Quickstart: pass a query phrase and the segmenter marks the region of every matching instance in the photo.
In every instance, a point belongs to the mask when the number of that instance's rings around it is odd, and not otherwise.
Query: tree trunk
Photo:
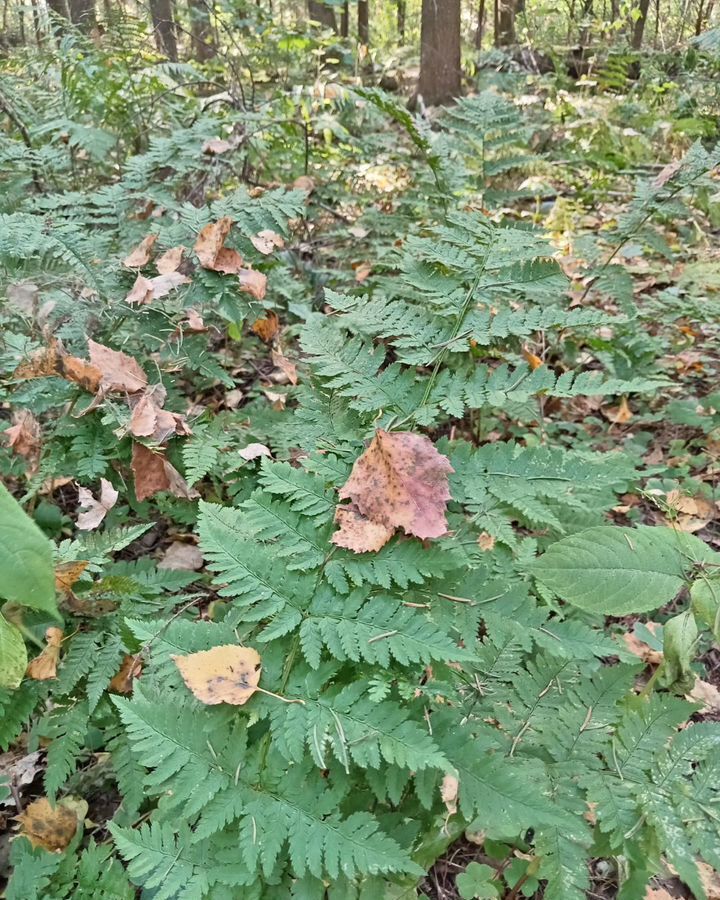
[[[450,102],[461,93],[461,84],[460,0],[422,0],[421,39],[421,66],[418,93],[427,105],[436,105]]]
[[[96,25],[95,5],[94,0],[70,0],[69,4],[70,8],[70,16],[72,23],[76,25],[84,31],[88,31]]]
[[[514,0],[496,0],[496,38],[495,42],[497,47],[507,47],[516,43],[515,20],[515,4]]]
[[[177,51],[177,42],[173,15],[172,0],[150,0],[150,5],[156,43],[159,52],[164,53],[171,61],[176,62],[178,58]]]
[[[642,48],[643,37],[649,6],[649,0],[640,0],[639,7],[640,16],[634,24],[631,41],[631,46],[633,50],[638,51]]]
[[[47,3],[49,10],[62,20],[69,21],[70,19],[70,11],[68,5],[67,0],[47,0]]]
[[[482,50],[482,45],[484,33],[484,24],[486,9],[486,0],[480,0],[478,9],[477,28],[476,26],[474,45],[476,50]]]
[[[358,0],[358,14],[357,18],[358,36],[359,42],[365,45],[369,45],[369,0]]]
[[[213,43],[210,17],[212,10],[205,0],[189,0],[188,9],[190,16],[190,26],[193,57],[199,61],[207,61],[215,56],[216,50]]]
[[[331,28],[337,30],[336,22],[334,12],[332,7],[328,6],[321,0],[308,0],[308,13],[311,20],[317,22],[322,26]]]
[[[340,26],[340,31],[341,37],[346,38],[349,36],[349,0],[345,0],[342,8]]]
[[[398,39],[400,43],[404,43],[406,30],[406,0],[396,0],[397,12],[397,23]]]
[[[37,46],[40,47],[44,44],[44,37],[38,7],[38,0],[31,0],[33,23],[36,42]]]

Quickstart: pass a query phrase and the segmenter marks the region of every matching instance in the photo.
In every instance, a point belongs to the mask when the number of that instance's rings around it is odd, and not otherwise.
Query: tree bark
[[[349,36],[349,0],[345,0],[342,8],[340,24],[340,33],[341,37],[346,38]]]
[[[396,0],[397,16],[397,24],[398,38],[400,43],[404,43],[406,31],[406,0]]]
[[[497,47],[507,47],[516,43],[515,19],[515,0],[496,0],[496,38],[495,42]]]
[[[68,5],[67,0],[47,0],[47,5],[51,12],[62,19],[69,21],[70,19],[70,11]]]
[[[484,33],[484,23],[486,11],[486,0],[480,0],[478,12],[477,24],[475,34],[474,45],[476,50],[481,50]]]
[[[369,45],[369,4],[368,0],[358,0],[357,21],[358,33],[358,37],[360,44]]]
[[[212,38],[212,31],[210,19],[211,8],[205,0],[189,0],[188,7],[190,18],[190,24],[192,51],[193,57],[199,61],[207,61],[215,56],[216,50]]]
[[[633,50],[638,51],[642,48],[643,37],[649,6],[649,0],[640,0],[639,7],[640,16],[634,24],[631,41],[631,46]]]
[[[460,0],[422,0],[421,39],[421,66],[418,93],[427,105],[436,105],[450,102],[460,94],[461,88]]]
[[[178,58],[177,51],[177,40],[173,15],[172,0],[150,0],[151,13],[157,47],[160,52],[165,54],[171,61],[176,62]]]
[[[322,0],[308,0],[308,13],[311,20],[317,22],[323,26],[331,28],[336,31],[337,27],[334,12],[332,7],[326,6]]]
[[[96,25],[95,5],[94,0],[70,0],[69,4],[70,8],[70,18],[73,24],[85,31],[88,31]]]

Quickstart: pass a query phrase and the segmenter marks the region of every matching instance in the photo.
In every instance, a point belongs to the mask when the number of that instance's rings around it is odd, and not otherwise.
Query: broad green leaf
[[[710,628],[717,641],[720,637],[720,580],[705,577],[697,580],[691,587],[691,600],[693,610],[698,619]]]
[[[0,597],[15,603],[57,614],[52,557],[52,545],[34,522],[30,519],[4,486],[0,483]]]
[[[564,600],[581,608],[602,614],[619,615],[643,612],[660,607],[673,599],[686,582],[694,563],[718,557],[704,543],[694,536],[677,532],[669,528],[642,526],[635,528],[598,526],[556,542],[535,563],[532,570],[537,579],[556,593]]]
[[[673,687],[679,690],[689,691],[692,687],[695,680],[695,676],[691,669],[693,654],[698,635],[698,629],[692,609],[686,611],[670,619],[664,626],[663,647],[664,660],[660,674],[660,682],[665,688]]]
[[[23,638],[17,627],[8,621],[0,613],[0,688],[11,689],[18,688],[27,667],[27,654]]]

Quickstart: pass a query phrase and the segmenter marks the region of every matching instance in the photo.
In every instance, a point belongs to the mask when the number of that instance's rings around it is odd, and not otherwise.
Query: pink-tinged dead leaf
[[[678,897],[672,894],[663,888],[657,888],[647,887],[644,897],[644,900],[678,900]]]
[[[194,246],[195,252],[201,265],[205,268],[226,274],[236,274],[241,270],[243,261],[239,253],[235,250],[224,247],[224,243],[231,230],[234,220],[229,217],[223,217],[216,222],[206,225],[201,231]]]
[[[162,560],[156,565],[160,569],[193,571],[201,569],[204,563],[204,558],[199,548],[194,544],[175,541],[166,550]]]
[[[494,549],[496,541],[495,537],[484,530],[479,536],[477,542],[480,549],[484,552],[488,552]]]
[[[262,392],[271,403],[274,409],[280,411],[286,408],[287,396],[284,394],[266,389]]]
[[[667,524],[685,533],[694,533],[703,529],[718,515],[718,510],[714,503],[702,497],[691,497],[683,494],[678,490],[671,490],[666,496],[665,501],[670,512],[666,519]]]
[[[653,182],[654,187],[663,187],[682,167],[682,160],[675,160],[666,165],[657,175]]]
[[[155,265],[157,270],[160,275],[166,275],[177,272],[183,260],[183,256],[185,249],[183,245],[168,249],[156,261]]]
[[[107,392],[114,391],[132,393],[143,390],[147,387],[147,377],[136,360],[123,352],[114,350],[89,339],[88,344],[91,364],[99,370],[101,374],[100,387]]]
[[[457,802],[459,786],[459,779],[454,775],[449,773],[444,776],[442,781],[440,791],[442,801],[445,805],[449,815],[454,815],[457,811]]]
[[[139,503],[159,492],[166,491],[185,499],[195,499],[199,496],[198,492],[191,488],[178,472],[166,458],[162,452],[155,452],[141,444],[134,442],[132,454],[132,469],[135,479],[135,493]]]
[[[202,316],[194,309],[190,308],[185,311],[186,317],[181,324],[183,331],[186,331],[196,333],[203,333],[208,331],[208,327],[204,323]]]
[[[271,230],[263,230],[256,235],[251,237],[250,240],[254,247],[261,253],[265,255],[271,254],[275,248],[282,249],[284,246],[284,240],[281,235]]]
[[[367,236],[368,232],[366,229],[361,226],[353,225],[347,229],[349,234],[354,237],[361,239]]]
[[[27,677],[36,680],[49,680],[57,677],[57,668],[63,636],[63,631],[56,627],[50,627],[45,631],[46,646],[38,656],[29,662],[27,669]]]
[[[272,454],[268,447],[261,443],[251,443],[238,451],[241,458],[247,461],[251,461],[263,456],[266,457],[271,458]]]
[[[209,155],[220,155],[232,149],[233,145],[231,142],[225,139],[216,139],[207,140],[202,146],[202,152]]]
[[[84,511],[78,514],[77,525],[79,530],[92,530],[98,527],[106,516],[108,511],[113,508],[117,501],[119,493],[106,478],[100,478],[101,488],[99,499],[95,498],[90,490],[82,486],[78,486],[79,505]]]
[[[138,275],[131,290],[128,294],[125,299],[127,303],[132,304],[144,305],[152,300],[153,292],[153,286],[151,280],[141,275]]]
[[[690,692],[686,697],[687,700],[703,704],[700,712],[704,714],[720,712],[720,692],[717,687],[697,677],[695,684]]]
[[[295,364],[281,353],[281,352],[273,350],[272,353],[272,360],[274,365],[282,372],[285,377],[292,385],[296,385],[298,382],[297,370]]]
[[[29,410],[18,410],[12,413],[13,425],[3,432],[3,436],[12,452],[28,461],[28,476],[33,474],[38,470],[41,448],[41,430],[39,422]]]
[[[447,532],[446,504],[451,498],[447,476],[454,471],[447,458],[439,453],[427,437],[406,432],[389,433],[379,429],[371,444],[355,463],[349,479],[339,492],[340,499],[351,499],[350,509],[376,524],[392,530],[402,528],[406,534],[425,539],[439,537]],[[333,535],[332,541],[343,547],[347,531],[345,527]]]
[[[153,246],[157,240],[158,234],[149,234],[143,240],[123,261],[123,265],[127,268],[141,268],[148,264],[151,258]]]
[[[334,519],[339,526],[332,539],[335,544],[358,553],[379,551],[393,536],[396,529],[368,519],[351,506],[337,506]]]
[[[151,438],[154,443],[162,444],[172,435],[186,436],[192,433],[183,414],[169,412],[162,407],[166,398],[166,389],[160,384],[148,387],[142,394],[131,399],[132,414],[130,424],[130,431],[134,436]]]
[[[315,190],[315,183],[314,179],[306,175],[302,175],[294,180],[292,187],[297,190],[302,190],[310,194]]]
[[[243,268],[238,273],[238,279],[241,292],[250,293],[256,300],[263,300],[266,294],[267,278],[263,273],[251,269]]]
[[[124,300],[130,304],[146,305],[154,300],[162,298],[182,285],[191,283],[191,279],[177,270],[166,274],[159,275],[149,279],[139,274],[130,292]]]
[[[355,268],[355,281],[358,283],[363,283],[369,276],[372,272],[372,265],[368,262],[359,263]]]

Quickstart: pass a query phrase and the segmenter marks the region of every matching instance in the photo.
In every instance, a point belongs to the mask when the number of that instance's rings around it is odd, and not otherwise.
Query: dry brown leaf
[[[143,390],[147,387],[147,377],[136,360],[123,352],[114,350],[89,339],[88,344],[91,364],[97,368],[101,374],[100,387],[106,391],[115,391],[133,393]]]
[[[349,479],[339,492],[340,499],[351,499],[349,509],[389,531],[401,528],[408,534],[424,539],[438,537],[447,532],[447,522],[445,516],[446,503],[451,497],[448,484],[448,476],[453,470],[448,458],[439,453],[427,437],[406,432],[389,433],[378,429],[371,444],[355,463]],[[332,542],[352,550],[358,542],[357,517],[342,516],[341,529],[333,535]],[[352,534],[347,530],[352,520],[353,526]],[[378,539],[380,534],[375,529],[372,534]]]
[[[706,863],[700,860],[696,861],[701,882],[705,890],[707,896],[707,900],[720,900],[720,873]]]
[[[29,678],[36,680],[45,680],[54,679],[57,674],[57,666],[59,659],[63,636],[63,631],[56,627],[50,627],[44,632],[47,645],[38,656],[29,662],[26,673]]]
[[[282,249],[284,246],[284,240],[281,235],[271,230],[266,229],[251,237],[250,240],[254,247],[261,253],[265,255],[271,254],[275,248]]]
[[[222,645],[211,649],[183,656],[172,656],[187,686],[200,701],[207,705],[226,703],[233,705],[244,705],[258,689],[261,671],[261,659],[259,653],[253,648],[230,645]]]
[[[125,299],[127,303],[132,304],[144,305],[165,296],[182,285],[191,283],[191,279],[179,271],[172,271],[149,279],[141,275],[138,276],[130,292]]]
[[[230,410],[238,408],[244,397],[244,395],[242,391],[238,389],[232,389],[225,394],[223,403],[224,407]]]
[[[74,584],[81,576],[89,564],[88,560],[80,560],[59,564],[55,569],[55,586],[57,591],[65,593],[70,592]]]
[[[178,271],[183,259],[185,248],[183,245],[168,249],[156,261],[155,265],[157,270],[160,275],[167,275]]]
[[[244,268],[237,272],[240,292],[248,293],[256,299],[261,301],[266,297],[267,277],[262,273],[252,269]]]
[[[108,687],[111,692],[125,694],[131,694],[133,687],[133,682],[135,678],[139,677],[142,672],[142,664],[140,660],[137,656],[126,655],[123,659],[120,669],[111,680]]]
[[[9,782],[19,788],[32,784],[38,773],[43,770],[42,750],[37,750],[23,755],[15,750],[10,750],[0,754],[0,770],[7,778]],[[17,806],[14,797],[10,797],[0,801],[0,807]]]
[[[224,153],[233,148],[233,144],[229,141],[224,139],[210,139],[202,144],[202,152],[211,155],[219,155]]]
[[[20,283],[8,285],[6,293],[8,303],[24,315],[29,316],[33,316],[37,308],[39,300],[39,286],[31,282],[20,282]]]
[[[60,801],[53,807],[47,797],[41,797],[28,805],[22,813],[16,817],[20,825],[20,833],[28,838],[33,847],[39,847],[50,852],[60,852],[65,850],[75,835],[78,826],[79,818],[72,804],[65,799]]]
[[[149,386],[137,399],[131,398],[132,414],[130,424],[130,431],[134,436],[151,438],[156,444],[163,444],[171,435],[178,435],[182,436],[192,434],[191,430],[185,418],[182,414],[170,412],[162,408],[166,395],[166,389],[160,384]]]
[[[678,900],[664,888],[655,888],[647,887],[646,892],[644,896],[644,900]]]
[[[151,258],[152,253],[152,249],[157,240],[158,234],[148,234],[137,247],[135,247],[132,251],[123,261],[123,265],[127,268],[141,268],[148,264]]]
[[[623,397],[617,407],[608,407],[602,411],[607,419],[614,424],[625,424],[633,419],[633,414],[628,404],[627,399]]]
[[[662,651],[658,651],[653,649],[633,632],[623,632],[622,637],[628,651],[647,664],[652,665],[658,665],[663,662],[664,657]],[[646,625],[650,631],[654,631],[658,627],[656,623],[651,622],[647,622]]]
[[[306,175],[302,175],[295,179],[292,186],[294,189],[306,191],[309,194],[313,192],[315,188],[315,183],[314,179]]]
[[[484,552],[488,552],[494,549],[496,542],[496,538],[492,535],[485,531],[484,531],[479,535],[477,543],[480,549]]]
[[[658,188],[663,186],[679,171],[682,165],[682,160],[675,160],[666,165],[657,175],[653,182],[653,185]]]
[[[368,262],[359,263],[355,268],[355,281],[358,283],[362,283],[369,277],[372,272],[372,265]]]
[[[701,713],[716,713],[720,711],[720,692],[716,686],[697,678],[692,690],[685,698],[690,701],[702,703]]]
[[[285,409],[287,398],[285,394],[266,389],[262,392],[271,403],[274,409],[279,411]]]
[[[542,359],[533,353],[527,348],[523,346],[522,353],[523,357],[528,364],[531,370],[535,370],[543,365]]]
[[[253,324],[251,330],[265,342],[270,342],[279,332],[280,322],[276,312],[270,311],[266,317],[257,319]]]
[[[34,352],[28,360],[20,364],[13,373],[13,378],[26,380],[44,377],[58,376],[59,372],[60,351],[57,340],[51,339],[50,344],[46,347]]]
[[[167,491],[179,497],[186,499],[194,499],[199,496],[198,492],[191,488],[179,473],[165,457],[162,452],[155,452],[141,444],[134,442],[133,446],[131,467],[135,478],[135,491],[137,499],[140,502],[162,491]]]
[[[3,436],[14,453],[28,461],[27,473],[32,476],[37,470],[40,458],[41,444],[41,431],[39,422],[29,410],[19,410],[12,413],[12,420],[14,424],[3,432]]]
[[[60,357],[59,366],[59,374],[67,380],[77,384],[88,392],[95,393],[99,390],[102,379],[102,373],[98,367],[79,358],[73,356],[65,355]]]
[[[209,331],[205,325],[202,316],[194,309],[191,308],[186,310],[186,317],[183,323],[183,330],[195,333],[201,333]]]
[[[297,369],[295,364],[281,353],[281,352],[273,350],[272,353],[272,360],[275,366],[282,372],[285,377],[292,385],[296,385],[298,382]]]
[[[160,569],[193,571],[201,569],[204,563],[204,558],[199,548],[194,544],[175,541],[166,550],[162,560],[156,565]]]
[[[79,514],[76,522],[78,530],[93,530],[101,524],[108,512],[116,504],[119,494],[107,479],[101,478],[101,489],[99,499],[95,498],[89,489],[79,486],[78,490],[79,504],[84,511]]]
[[[440,790],[442,802],[444,803],[449,814],[454,815],[457,811],[457,801],[459,785],[459,779],[454,775],[449,773],[444,776],[442,781]]]
[[[222,217],[221,219],[204,227],[198,236],[194,248],[200,263],[204,268],[227,274],[236,274],[241,270],[243,261],[238,251],[223,247],[234,221],[231,217]]]
[[[351,505],[345,506],[337,506],[335,516],[335,520],[339,527],[338,531],[333,535],[333,542],[357,553],[370,552],[378,552],[390,539],[394,535],[395,529],[378,522],[373,521],[365,517]]]
[[[271,458],[272,454],[268,447],[260,443],[251,443],[238,451],[241,457],[248,462],[263,456]]]

